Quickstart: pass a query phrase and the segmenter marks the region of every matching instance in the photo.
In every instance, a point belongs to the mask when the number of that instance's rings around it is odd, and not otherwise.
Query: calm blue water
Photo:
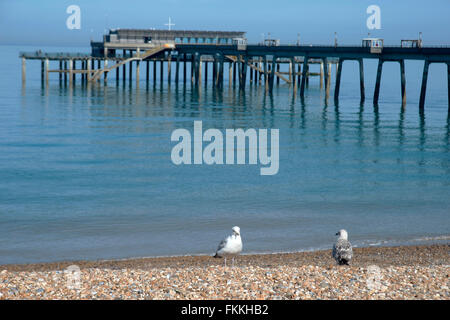
[[[312,79],[303,105],[298,96],[294,99],[288,86],[283,84],[275,88],[273,97],[265,96],[263,87],[249,85],[244,95],[225,84],[223,93],[214,92],[210,84],[198,94],[189,86],[150,85],[147,90],[143,80],[138,88],[115,84],[115,73],[111,75],[107,87],[82,88],[78,79],[73,90],[59,86],[57,74],[51,74],[49,88],[41,88],[39,61],[28,61],[26,89],[21,86],[21,63],[17,52],[35,50],[39,48],[3,46],[1,50],[0,99],[0,264],[64,260],[213,253],[219,241],[236,225],[241,227],[245,253],[291,251],[330,248],[338,229],[347,228],[351,242],[358,246],[450,242],[450,123],[447,117],[447,82],[445,65],[431,65],[425,115],[420,115],[418,108],[422,62],[406,62],[408,106],[401,110],[399,64],[388,63],[384,66],[379,109],[374,109],[371,103],[377,61],[365,61],[367,101],[362,107],[359,103],[359,81],[356,63],[345,61],[339,107],[335,106],[332,98],[327,106],[317,78]],[[193,120],[203,120],[203,128],[280,128],[280,170],[276,176],[260,176],[260,166],[175,166],[171,161],[171,132],[177,128],[193,129]],[[40,48],[45,51],[78,51],[89,52],[88,48]]]

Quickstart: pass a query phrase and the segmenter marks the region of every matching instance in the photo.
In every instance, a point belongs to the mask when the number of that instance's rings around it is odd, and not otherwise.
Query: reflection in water
[[[14,108],[6,109],[3,124],[8,140],[1,142],[0,177],[2,182],[0,228],[0,259],[5,256],[16,261],[33,257],[29,252],[48,258],[63,259],[67,253],[71,259],[199,253],[207,252],[211,237],[232,225],[239,224],[246,233],[247,251],[294,250],[327,247],[337,224],[347,227],[361,244],[382,239],[405,241],[424,235],[449,234],[448,223],[450,160],[448,156],[450,140],[450,120],[443,117],[447,107],[429,97],[426,117],[413,105],[401,109],[397,103],[385,103],[374,107],[369,103],[359,104],[359,94],[342,93],[339,105],[328,104],[314,82],[303,99],[287,85],[279,84],[271,95],[260,85],[248,86],[244,92],[232,85],[219,90],[208,86],[194,87],[190,81],[168,84],[138,85],[111,81],[110,85],[81,86],[79,81],[71,87],[52,83],[48,87],[30,86],[18,97],[21,107],[18,117]],[[256,166],[174,166],[170,159],[171,148],[170,135],[175,128],[192,129],[194,120],[203,120],[203,128],[280,128],[280,172],[272,177],[261,177]],[[21,238],[22,242],[18,244],[11,240]]]

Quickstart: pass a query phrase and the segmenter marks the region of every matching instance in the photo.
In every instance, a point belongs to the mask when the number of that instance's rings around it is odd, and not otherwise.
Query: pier
[[[57,73],[60,84],[72,86],[78,75],[82,84],[93,84],[103,81],[106,85],[110,73],[115,73],[116,82],[132,82],[134,72],[137,87],[141,79],[141,66],[145,64],[145,79],[147,84],[167,81],[170,86],[173,78],[176,84],[189,82],[196,87],[211,82],[214,87],[219,89],[224,87],[224,73],[228,71],[228,85],[238,85],[240,90],[245,90],[247,84],[264,86],[266,92],[271,93],[275,82],[278,86],[281,80],[293,88],[293,92],[303,98],[311,76],[320,76],[320,87],[325,89],[325,98],[329,98],[331,83],[331,67],[335,65],[336,73],[334,89],[334,100],[338,103],[342,70],[344,61],[354,61],[359,64],[360,98],[361,104],[366,99],[364,79],[363,59],[378,59],[378,65],[372,104],[378,105],[383,64],[390,61],[398,62],[401,79],[401,96],[402,106],[406,104],[405,60],[420,60],[424,62],[419,104],[419,109],[424,111],[429,65],[433,63],[443,63],[447,65],[449,112],[450,114],[450,47],[424,47],[415,40],[403,40],[399,46],[377,46],[364,45],[359,46],[287,45],[281,45],[271,40],[256,44],[247,44],[245,32],[161,30],[152,30],[116,29],[103,36],[103,42],[91,42],[91,54],[24,52],[19,55],[22,60],[22,80],[24,86],[26,81],[26,60],[39,60],[41,64],[41,79],[43,84],[48,84],[50,73]],[[320,66],[317,72],[309,71],[312,65]],[[50,69],[50,63],[56,63],[56,68]],[[167,78],[164,77],[164,66],[167,67]],[[288,71],[281,71],[281,66],[287,67]],[[405,41],[414,45],[404,46]],[[159,81],[157,71],[159,63]],[[152,68],[152,80],[149,74]]]

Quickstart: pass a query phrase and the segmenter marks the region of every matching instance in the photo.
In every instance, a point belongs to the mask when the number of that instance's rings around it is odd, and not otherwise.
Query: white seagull
[[[234,268],[234,257],[239,254],[242,250],[242,242],[240,234],[240,227],[236,226],[232,228],[233,234],[229,236],[225,239],[221,241],[215,254],[213,258],[217,258],[224,257],[225,259],[224,265],[226,268],[226,260],[227,256],[232,256],[232,265]]]
[[[352,258],[352,246],[350,242],[348,240],[348,234],[346,230],[342,229],[342,230],[335,234],[339,237],[333,247],[332,255],[339,265],[348,265],[350,261]]]

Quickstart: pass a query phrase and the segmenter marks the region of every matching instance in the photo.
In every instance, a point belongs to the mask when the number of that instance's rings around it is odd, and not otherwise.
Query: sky
[[[132,0],[125,1],[107,0],[0,0],[0,44],[27,45],[81,46],[88,47],[90,39],[100,41],[104,33],[111,28],[148,28],[167,29],[166,25],[170,16],[174,24],[173,29],[192,30],[213,30],[246,31],[249,43],[257,43],[270,33],[271,38],[279,39],[282,44],[296,43],[298,36],[302,44],[333,44],[335,31],[339,44],[360,44],[361,38],[369,36],[384,38],[385,44],[398,45],[401,39],[416,39],[421,31],[425,45],[450,45],[450,0],[307,0],[261,0],[257,1],[239,0]],[[366,22],[370,15],[366,11],[369,5],[378,5],[381,11],[381,30],[368,30]],[[70,15],[65,11],[69,5],[79,5],[81,12],[81,29],[67,29],[66,21]]]

